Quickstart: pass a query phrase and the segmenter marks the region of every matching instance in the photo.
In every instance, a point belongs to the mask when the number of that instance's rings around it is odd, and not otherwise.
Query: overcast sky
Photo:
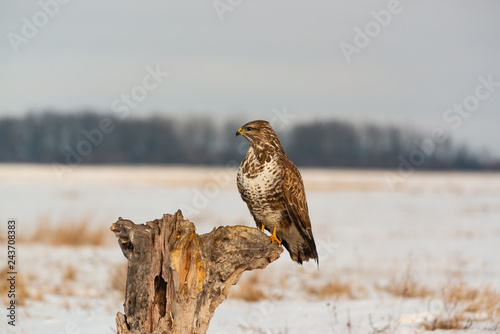
[[[433,130],[440,127],[473,148],[484,147],[500,157],[500,42],[500,1],[421,0],[383,1],[262,1],[256,0],[148,1],[113,0],[109,1],[47,0],[25,2],[5,0],[0,2],[0,116],[42,112],[48,109],[70,112],[86,109],[106,111],[128,108],[133,115],[195,113],[212,113],[217,115],[244,114],[248,119],[273,117],[273,109],[284,110],[295,116],[293,122],[319,117],[418,126],[430,137]],[[452,110],[454,105],[465,105],[460,112]],[[150,75],[158,69],[170,75]]]

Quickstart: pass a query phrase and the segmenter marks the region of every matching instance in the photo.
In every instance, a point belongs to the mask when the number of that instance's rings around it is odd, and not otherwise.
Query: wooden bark
[[[206,333],[211,319],[217,306],[226,299],[232,285],[236,284],[244,271],[263,268],[281,256],[282,248],[270,241],[269,237],[257,229],[244,226],[233,226],[219,227],[206,234],[197,235],[194,224],[184,219],[180,210],[174,215],[165,214],[163,218],[138,225],[129,220],[121,218],[110,227],[117,237],[123,253],[128,260],[128,267],[124,310],[125,314],[118,313],[116,318],[117,334],[140,333]]]

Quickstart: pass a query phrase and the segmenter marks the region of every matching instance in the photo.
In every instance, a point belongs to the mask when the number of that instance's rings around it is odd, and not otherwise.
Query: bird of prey
[[[271,240],[283,245],[288,251],[292,260],[300,263],[313,259],[319,264],[318,254],[312,232],[305,192],[302,178],[298,169],[287,157],[277,136],[267,121],[257,120],[245,124],[236,132],[236,136],[241,135],[247,139],[250,145],[246,155],[240,165],[237,176],[237,183],[239,192],[254,219],[257,226],[263,233],[265,229],[272,233]]]

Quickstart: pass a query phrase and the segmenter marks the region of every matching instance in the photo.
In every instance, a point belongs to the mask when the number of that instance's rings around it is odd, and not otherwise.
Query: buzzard
[[[257,120],[245,124],[236,132],[236,136],[241,135],[249,141],[250,146],[238,170],[237,179],[238,190],[242,198],[246,203],[255,221],[258,228],[272,232],[271,241],[276,241],[287,249],[292,259],[300,264],[313,258],[319,265],[319,260],[312,232],[305,192],[301,175],[298,169],[289,159],[285,153],[277,136],[267,121]]]

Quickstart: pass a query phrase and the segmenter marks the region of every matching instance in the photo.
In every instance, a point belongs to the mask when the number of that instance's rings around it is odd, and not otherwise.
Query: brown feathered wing
[[[287,211],[290,218],[302,237],[307,243],[309,249],[304,249],[306,256],[314,258],[318,264],[319,262],[318,255],[313,237],[304,187],[302,178],[296,166],[292,162],[287,159],[289,161],[283,161],[284,178],[283,181],[283,192]]]

